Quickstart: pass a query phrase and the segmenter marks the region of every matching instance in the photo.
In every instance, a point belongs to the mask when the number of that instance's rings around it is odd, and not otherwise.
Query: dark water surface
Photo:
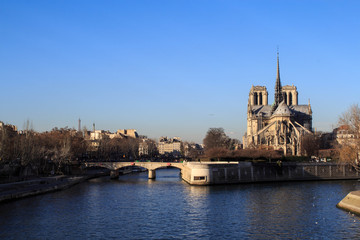
[[[294,182],[210,186],[202,187],[189,185],[181,181],[178,169],[162,169],[157,171],[157,177],[155,181],[147,179],[147,173],[134,174],[122,176],[116,181],[105,178],[95,179],[67,190],[6,203],[0,204],[0,239],[360,239],[360,218],[334,207],[348,192],[360,189],[360,184],[356,181]]]

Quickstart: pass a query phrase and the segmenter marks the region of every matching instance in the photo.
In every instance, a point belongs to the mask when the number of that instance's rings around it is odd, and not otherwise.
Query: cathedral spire
[[[278,106],[283,100],[282,88],[280,79],[280,75],[279,58],[279,52],[277,49],[277,73],[275,89],[275,99],[274,97],[275,102],[275,106]]]
[[[277,48],[277,79],[276,77],[277,85],[279,83],[280,85],[280,75],[279,60],[279,51]]]

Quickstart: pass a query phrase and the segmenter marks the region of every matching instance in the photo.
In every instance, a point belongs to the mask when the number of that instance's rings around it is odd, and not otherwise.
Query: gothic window
[[[260,105],[264,104],[262,102],[262,93],[259,93],[259,105]]]
[[[258,105],[258,95],[255,91],[254,96],[254,105]]]
[[[286,104],[288,104],[287,101],[287,93],[285,91],[284,96],[284,100]]]
[[[292,93],[290,91],[289,96],[289,104],[287,105],[292,105]]]

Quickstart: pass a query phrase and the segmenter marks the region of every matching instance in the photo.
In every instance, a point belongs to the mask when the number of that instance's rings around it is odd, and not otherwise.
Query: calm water
[[[334,207],[348,192],[360,189],[360,183],[355,181],[306,182],[251,184],[199,187],[191,186],[181,181],[178,170],[174,169],[157,170],[157,179],[153,181],[147,179],[147,173],[136,174],[121,176],[119,180],[112,181],[107,178],[95,179],[67,190],[20,200],[0,205],[0,239],[192,239],[353,239],[360,239],[360,218]]]

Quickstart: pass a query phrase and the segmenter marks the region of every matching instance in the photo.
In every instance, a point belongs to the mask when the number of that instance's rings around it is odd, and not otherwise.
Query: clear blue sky
[[[269,92],[269,103],[272,103],[276,76],[276,47],[280,48],[280,68],[282,85],[296,85],[299,93],[299,104],[307,104],[310,98],[313,111],[313,126],[319,130],[329,131],[336,126],[338,116],[352,104],[360,102],[360,1],[287,1],[220,1],[202,0],[128,1],[76,1],[34,1],[1,0],[0,5],[0,121],[17,125],[21,130],[28,118],[37,131],[46,131],[56,127],[77,127],[78,117],[90,130],[94,121],[96,128],[113,131],[126,128],[134,128],[141,134],[154,138],[161,136],[178,136],[185,140],[201,142],[209,127],[223,127],[230,137],[241,139],[246,129],[246,115],[248,95],[251,85],[265,85]]]

